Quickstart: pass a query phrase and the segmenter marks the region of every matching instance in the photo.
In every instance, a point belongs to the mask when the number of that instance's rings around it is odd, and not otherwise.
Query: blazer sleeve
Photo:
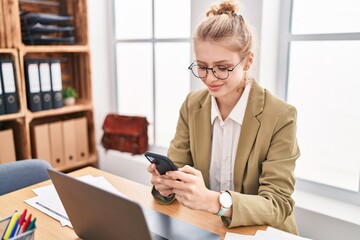
[[[294,205],[294,200],[290,197],[294,190],[295,178],[293,173],[295,166],[295,160],[299,157],[300,153],[297,143],[296,136],[296,109],[290,106],[278,119],[274,126],[269,148],[266,157],[260,165],[260,169],[259,186],[257,195],[253,195],[230,191],[233,201],[233,214],[232,219],[222,218],[223,222],[227,227],[231,227],[251,225],[266,225],[275,227],[282,224],[292,213]]]

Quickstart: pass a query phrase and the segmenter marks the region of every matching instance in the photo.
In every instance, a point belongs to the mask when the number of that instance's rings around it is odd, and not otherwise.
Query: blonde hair
[[[253,46],[253,37],[251,32],[249,28],[245,22],[242,16],[236,13],[238,9],[238,4],[233,0],[225,0],[217,4],[211,6],[211,8],[207,11],[205,20],[204,18],[197,27],[194,36],[194,42],[195,46],[198,41],[216,41],[216,42],[232,38],[233,42],[232,46],[228,46],[233,50],[239,52],[240,56],[245,57],[251,50]]]

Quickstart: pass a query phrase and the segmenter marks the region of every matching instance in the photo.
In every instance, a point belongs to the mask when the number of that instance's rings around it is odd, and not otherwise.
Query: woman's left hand
[[[187,165],[177,171],[170,171],[165,174],[173,179],[161,179],[169,186],[173,188],[173,192],[177,200],[183,205],[191,209],[198,210],[206,211],[210,212],[215,213],[219,210],[220,206],[218,200],[219,193],[209,190],[205,185],[203,178],[202,173],[194,168]]]

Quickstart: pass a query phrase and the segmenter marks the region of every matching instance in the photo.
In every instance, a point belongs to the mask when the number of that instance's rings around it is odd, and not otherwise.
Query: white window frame
[[[360,33],[351,33],[329,34],[317,34],[295,35],[291,34],[291,23],[292,1],[285,0],[281,0],[280,9],[280,18],[278,54],[278,61],[277,72],[278,76],[276,84],[276,89],[275,91],[276,95],[283,99],[287,99],[288,70],[289,66],[290,45],[291,41],[323,40],[321,41],[332,40],[360,40]],[[350,191],[330,186],[299,178],[297,178],[296,189],[318,195],[322,196],[322,197],[335,200],[353,205],[360,206],[360,190],[357,193]]]
[[[153,84],[153,110],[153,119],[147,119],[153,125],[153,129],[149,128],[153,131],[147,135],[152,136],[152,142],[155,148],[160,148],[164,152],[166,147],[161,147],[156,145],[156,128],[157,130],[156,123],[156,89],[155,85],[156,81],[156,63],[155,59],[156,55],[155,46],[156,43],[182,43],[186,42],[191,44],[191,33],[189,38],[155,38],[155,31],[154,24],[155,26],[154,5],[154,0],[151,0],[152,4],[152,38],[146,39],[134,39],[118,40],[116,37],[116,29],[115,31],[116,26],[114,13],[115,5],[114,0],[112,0],[111,3],[112,25],[113,23],[111,35],[112,40],[111,43],[113,64],[114,68],[113,68],[115,83],[114,89],[115,93],[115,98],[116,100],[115,105],[116,111],[119,111],[117,87],[118,87],[117,82],[116,65],[117,67],[116,52],[116,45],[119,43],[152,43],[153,63],[152,69],[153,75],[152,74]],[[189,82],[190,80],[190,71],[189,73]],[[192,50],[190,47],[189,51],[192,52]],[[189,63],[189,65],[191,61],[191,57]],[[176,127],[174,125],[174,130]]]

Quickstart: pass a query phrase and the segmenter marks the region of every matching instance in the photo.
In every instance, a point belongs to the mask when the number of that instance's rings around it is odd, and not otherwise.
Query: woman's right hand
[[[162,179],[171,179],[171,178],[165,175],[160,175],[160,174],[156,169],[156,164],[152,163],[152,165],[151,163],[147,169],[147,170],[151,175],[152,173],[151,182],[151,183],[155,188],[162,196],[166,197],[173,193],[173,189],[171,188],[167,185],[163,183]]]

